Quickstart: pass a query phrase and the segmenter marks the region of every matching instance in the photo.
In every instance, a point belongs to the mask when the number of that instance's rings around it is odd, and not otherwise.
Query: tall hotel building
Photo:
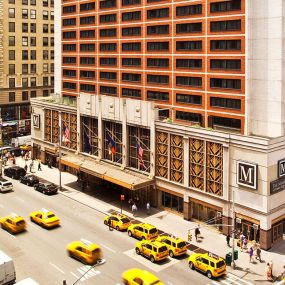
[[[90,180],[90,185],[104,181],[118,186],[118,198],[122,192],[128,197],[139,196],[143,204],[150,200],[153,206],[173,211],[185,219],[223,225],[219,229],[226,234],[230,228],[226,226],[234,221],[237,230],[243,232],[249,239],[258,241],[265,250],[282,240],[285,232],[285,117],[284,66],[283,53],[285,41],[283,31],[285,7],[284,1],[276,0],[269,8],[269,1],[251,0],[181,0],[106,0],[102,1],[80,0],[62,0],[60,12],[61,48],[56,65],[56,91],[60,96],[32,99],[33,113],[33,156],[41,158],[43,162],[52,160],[55,164],[58,156],[56,145],[61,137],[60,130],[69,130],[70,140],[61,144],[64,154],[60,164],[66,171],[79,172]],[[235,200],[235,214],[231,210],[233,196]]]
[[[0,3],[0,141],[5,144],[10,144],[12,138],[24,134],[30,134],[31,123],[30,104],[30,98],[46,96],[53,92],[54,79],[53,77],[54,39],[53,35],[54,31],[53,16],[53,0],[1,0]]]

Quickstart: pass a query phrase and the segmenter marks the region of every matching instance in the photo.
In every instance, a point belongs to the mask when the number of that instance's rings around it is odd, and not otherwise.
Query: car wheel
[[[107,225],[108,224],[106,220],[104,220],[104,224]]]
[[[142,240],[146,240],[146,239],[143,235]]]
[[[194,266],[193,262],[189,262],[189,265],[190,269],[195,270],[195,266]]]
[[[71,252],[69,251],[68,250],[68,255],[69,257],[73,257]]]
[[[140,255],[140,251],[139,248],[137,248],[135,249],[136,253],[136,254]]]
[[[116,230],[119,231],[119,227],[117,226],[116,225]]]
[[[169,251],[169,255],[172,259],[174,256],[174,254],[172,250]]]
[[[32,217],[31,216],[30,219],[33,223],[34,221]]]
[[[130,231],[128,231],[128,234],[131,238],[132,236],[132,232]]]
[[[14,179],[15,179],[15,176],[13,174],[11,178]]]
[[[207,276],[210,280],[212,277],[212,273],[209,271],[207,271]]]
[[[155,261],[155,260],[154,256],[150,256],[150,260],[153,264]]]

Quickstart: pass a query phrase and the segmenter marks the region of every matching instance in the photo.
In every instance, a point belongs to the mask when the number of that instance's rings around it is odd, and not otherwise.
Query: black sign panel
[[[270,194],[274,194],[282,191],[285,189],[285,177],[281,178],[280,178],[271,182],[270,183]]]
[[[279,178],[284,177],[285,177],[285,159],[281,159],[283,160],[279,160],[278,163],[278,176]]]
[[[255,189],[257,189],[258,171],[258,165],[253,163],[242,161],[237,161],[237,184],[240,185],[250,188]]]

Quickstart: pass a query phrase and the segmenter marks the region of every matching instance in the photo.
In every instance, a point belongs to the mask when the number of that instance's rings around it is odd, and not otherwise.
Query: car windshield
[[[149,285],[154,285],[160,283],[160,280],[157,280],[153,282]]]
[[[125,223],[129,223],[131,221],[127,218],[122,218],[121,220],[123,224]]]
[[[25,221],[21,220],[23,221],[19,221],[15,224],[18,226],[24,225],[25,223]]]
[[[96,249],[95,249],[91,252],[93,256],[97,254],[98,254],[99,250],[98,248]]]
[[[225,264],[224,260],[220,260],[222,261],[217,262],[216,267],[219,268],[223,267]]]
[[[3,186],[11,186],[13,184],[10,182],[5,182],[4,181]]]
[[[55,217],[55,215],[54,214],[50,214],[46,216],[46,219],[49,219]]]
[[[177,248],[182,248],[186,246],[186,242],[182,241],[183,242],[178,242],[177,244]]]
[[[157,229],[155,228],[153,228],[149,230],[150,235],[151,234],[153,234],[157,233]]]
[[[159,248],[158,251],[159,252],[163,252],[167,250],[167,247],[165,246],[163,246]]]

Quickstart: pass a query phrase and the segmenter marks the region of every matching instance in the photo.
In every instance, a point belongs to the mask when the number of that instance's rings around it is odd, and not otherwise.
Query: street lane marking
[[[76,279],[80,279],[79,278],[75,273],[71,272],[70,272]]]
[[[227,285],[228,285],[232,284],[224,280],[221,280],[221,282]]]
[[[239,280],[244,283],[248,285],[254,285],[254,283],[251,283],[239,277],[234,275],[235,274],[227,273],[227,275],[231,275],[227,277],[230,279],[234,278],[235,280]]]
[[[116,251],[109,247],[103,244],[101,244],[101,246],[114,253],[116,253]]]
[[[7,234],[15,239],[17,238],[12,234],[9,232],[5,230],[5,231]]]
[[[220,285],[218,282],[214,281],[212,281],[212,284],[216,285]]]
[[[48,263],[56,269],[63,274],[64,274],[66,273],[57,266],[51,262]]]
[[[91,266],[85,265],[87,266],[83,266],[77,269],[77,271],[80,273],[80,277],[79,276],[78,279],[80,278],[80,282],[81,281],[83,281],[93,277],[101,273],[100,271],[96,270]]]
[[[16,196],[15,199],[19,200],[17,201],[25,202],[25,200],[20,197]]]

